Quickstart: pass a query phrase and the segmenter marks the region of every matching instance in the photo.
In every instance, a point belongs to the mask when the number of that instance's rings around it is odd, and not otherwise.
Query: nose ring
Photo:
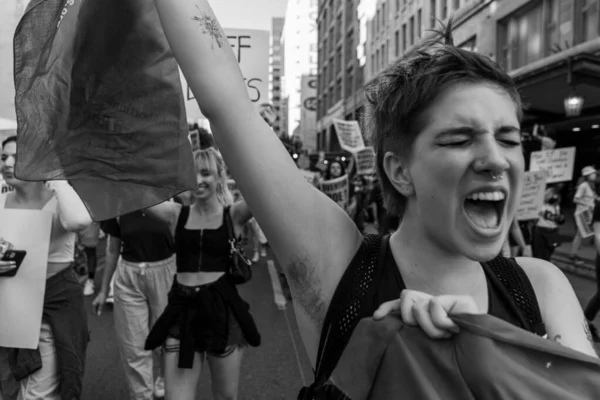
[[[497,175],[494,173],[492,172],[490,173],[493,180],[498,181],[502,179],[503,179],[503,173],[501,173]]]

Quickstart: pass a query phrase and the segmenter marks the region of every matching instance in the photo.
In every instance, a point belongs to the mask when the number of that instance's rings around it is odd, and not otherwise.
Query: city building
[[[301,113],[302,75],[317,76],[317,42],[318,38],[316,25],[317,7],[317,0],[289,0],[286,11],[285,20],[281,41],[282,46],[283,79],[282,96],[287,102],[287,114],[284,119],[287,119],[287,132],[289,136],[300,125]]]
[[[357,52],[360,36],[358,12],[359,0],[319,0],[317,27],[319,35],[318,46],[317,118],[317,150],[336,153],[342,152],[333,127],[333,119],[340,119],[353,120],[358,118],[362,104],[361,98],[364,81],[364,64],[360,64]]]
[[[283,31],[284,23],[284,18],[273,18],[272,21],[271,38],[270,71],[270,100],[277,115],[277,119],[273,126],[273,130],[277,133],[278,136],[282,134],[287,134],[287,127],[282,126],[281,110],[282,110],[281,104],[282,94],[281,86],[282,74],[281,36]]]
[[[333,35],[339,24],[340,10],[351,3],[356,9],[360,33],[358,52],[358,66],[364,66],[364,82],[369,83],[387,66],[433,33],[429,31],[440,27],[438,20],[446,22],[451,15],[454,22],[454,45],[480,53],[493,59],[505,68],[518,84],[527,107],[522,124],[523,131],[531,132],[535,124],[544,125],[557,142],[558,147],[577,146],[575,171],[579,171],[581,166],[596,163],[600,149],[600,0],[361,0],[358,5],[354,1],[322,0],[319,5],[320,81],[318,88],[319,112],[317,125],[322,150],[335,151],[339,148],[331,122],[332,117],[343,118],[345,114],[339,111],[335,82],[340,82],[337,65],[333,74],[328,68],[337,57],[336,48],[329,41],[332,36],[336,45],[338,37]],[[365,99],[358,86],[350,94],[358,99],[354,109],[359,110]],[[354,115],[346,114],[345,119],[360,119]]]
[[[317,100],[317,76],[302,75],[301,80],[301,107],[300,122],[294,135],[296,137],[300,140],[303,149],[310,153],[315,153],[317,149],[316,118]]]

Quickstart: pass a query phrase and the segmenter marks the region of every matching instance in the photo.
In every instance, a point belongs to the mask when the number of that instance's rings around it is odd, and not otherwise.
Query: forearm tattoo
[[[594,343],[593,337],[589,326],[588,322],[584,320],[583,323],[583,325],[584,331],[589,342]]]
[[[224,36],[220,28],[218,21],[213,17],[201,11],[198,6],[196,6],[201,16],[195,16],[191,19],[199,23],[203,33],[211,36],[212,40],[211,41],[213,51],[215,42],[220,49],[223,46]]]

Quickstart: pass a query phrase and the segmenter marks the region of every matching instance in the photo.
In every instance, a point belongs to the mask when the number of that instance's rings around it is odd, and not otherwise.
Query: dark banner
[[[182,90],[177,65],[164,35],[153,0],[32,0],[16,30],[14,39],[16,106],[18,129],[18,159],[15,170],[17,178],[31,181],[68,179],[89,209],[94,220],[104,220],[161,202],[181,192],[196,187],[196,182]]]

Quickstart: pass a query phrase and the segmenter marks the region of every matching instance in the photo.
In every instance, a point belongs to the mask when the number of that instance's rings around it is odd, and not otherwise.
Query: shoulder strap
[[[186,223],[187,223],[188,217],[189,219],[190,207],[188,206],[182,206],[179,215],[176,226],[176,231],[178,231],[184,228]]]
[[[226,206],[224,209],[223,213],[223,217],[224,223],[225,224],[227,228],[228,234],[230,240],[235,240],[234,226],[233,223],[230,213],[230,206]]]
[[[315,374],[315,382],[317,386],[325,383],[333,372],[356,326],[361,319],[372,314],[374,310],[376,297],[377,279],[383,268],[384,257],[380,256],[385,249],[380,235],[367,235],[355,257],[350,264],[339,283],[330,303],[321,334]]]
[[[507,258],[499,256],[493,260],[482,264],[489,269],[505,290],[508,300],[515,306],[524,328],[540,336],[544,336],[546,332],[537,298],[530,280],[514,258]]]

